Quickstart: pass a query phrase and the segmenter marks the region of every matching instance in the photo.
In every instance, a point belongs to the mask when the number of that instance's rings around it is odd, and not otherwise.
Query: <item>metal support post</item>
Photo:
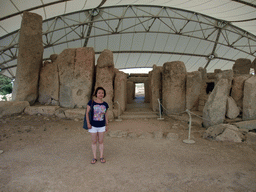
[[[186,111],[188,113],[189,117],[189,130],[188,139],[182,141],[185,143],[190,144],[192,144],[196,142],[194,140],[190,140],[191,128],[191,119],[192,121],[190,112],[187,108]]]

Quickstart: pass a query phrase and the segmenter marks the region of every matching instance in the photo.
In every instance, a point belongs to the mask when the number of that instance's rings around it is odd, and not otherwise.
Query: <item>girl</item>
[[[105,163],[106,161],[103,156],[103,150],[104,150],[103,146],[103,142],[104,132],[109,130],[108,129],[108,117],[107,110],[109,107],[107,103],[102,100],[106,96],[106,92],[104,88],[100,87],[98,87],[95,91],[94,97],[95,95],[97,99],[91,100],[89,101],[87,105],[86,118],[87,122],[88,130],[91,134],[92,142],[92,146],[93,158],[91,162],[94,165],[97,161],[96,153],[97,145],[97,140],[99,144],[100,158],[101,163]],[[89,120],[89,114],[88,114],[91,109],[92,113],[90,121]]]

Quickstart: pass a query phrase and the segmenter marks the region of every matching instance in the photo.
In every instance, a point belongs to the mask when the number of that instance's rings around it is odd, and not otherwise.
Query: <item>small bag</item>
[[[86,112],[85,114],[83,126],[84,129],[88,130],[87,122],[86,117]],[[93,99],[90,107],[90,110],[88,114],[89,116],[89,121],[91,122],[92,111]]]

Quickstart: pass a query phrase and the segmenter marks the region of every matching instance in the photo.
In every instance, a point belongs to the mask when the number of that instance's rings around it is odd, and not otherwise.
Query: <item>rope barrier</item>
[[[195,143],[195,141],[190,139],[191,130],[192,118],[191,114],[196,116],[204,120],[209,121],[209,120],[202,117],[191,112],[190,110],[186,109],[186,110],[179,113],[168,113],[168,110],[164,107],[160,101],[160,99],[158,99],[159,107],[160,119],[161,117],[161,112],[162,114],[161,106],[164,110],[163,109],[163,113],[165,109],[166,113],[164,113],[168,116],[180,115],[181,114],[186,112],[189,116],[189,128],[188,139],[183,140],[184,143],[190,144]]]

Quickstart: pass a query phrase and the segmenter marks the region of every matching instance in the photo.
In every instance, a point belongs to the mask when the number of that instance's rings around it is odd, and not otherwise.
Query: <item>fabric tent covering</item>
[[[250,0],[71,0],[5,0],[0,2],[0,73],[13,79],[15,79],[18,51],[19,30],[22,18],[22,14],[25,10],[39,14],[43,17],[43,26],[44,60],[48,60],[51,54],[60,54],[65,48],[93,47],[96,53],[96,59],[104,49],[110,49],[114,54],[115,67],[119,69],[140,68],[150,68],[155,64],[161,67],[166,61],[184,61],[188,72],[197,70],[200,66],[206,68],[208,72],[212,72],[216,69],[231,69],[236,59],[241,58],[247,58],[253,61],[256,56],[256,0]]]

